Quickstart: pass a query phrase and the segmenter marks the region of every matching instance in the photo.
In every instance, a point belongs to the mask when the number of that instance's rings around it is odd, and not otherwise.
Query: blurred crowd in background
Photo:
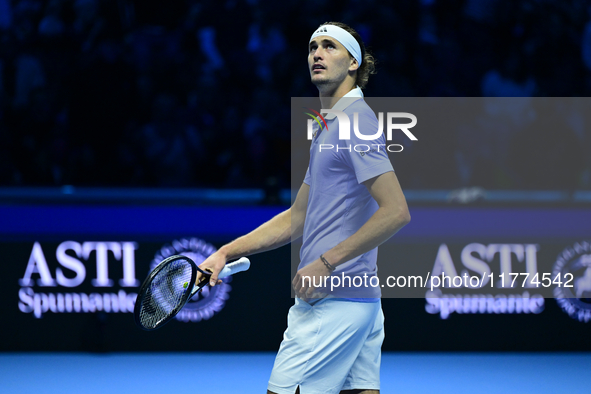
[[[0,0],[0,186],[78,186],[245,187],[290,186],[290,97],[317,96],[306,66],[307,42],[314,29],[324,21],[342,21],[356,28],[378,61],[377,74],[371,77],[365,95],[379,97],[522,97],[591,96],[591,2],[584,0],[423,0],[401,1],[353,0],[336,1],[202,0],[147,1],[137,0]],[[586,124],[540,132],[535,124],[509,135],[462,138],[462,129],[446,137],[446,158],[434,165],[405,168],[400,179],[404,188],[428,189],[476,186],[501,189],[591,189],[591,135]]]

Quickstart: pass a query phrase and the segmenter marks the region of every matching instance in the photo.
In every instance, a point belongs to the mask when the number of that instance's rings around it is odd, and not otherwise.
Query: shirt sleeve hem
[[[359,184],[360,184],[370,179],[390,171],[394,172],[391,162],[384,162],[376,165],[356,172],[356,177]]]

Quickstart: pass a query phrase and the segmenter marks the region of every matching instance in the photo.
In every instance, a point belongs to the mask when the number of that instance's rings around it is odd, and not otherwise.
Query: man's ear
[[[359,68],[359,64],[355,58],[353,57],[351,57],[349,71],[357,71]]]

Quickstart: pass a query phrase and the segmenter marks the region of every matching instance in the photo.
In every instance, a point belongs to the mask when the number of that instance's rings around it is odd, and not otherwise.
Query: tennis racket
[[[165,259],[155,267],[143,283],[139,290],[134,309],[134,316],[136,324],[141,328],[148,331],[155,330],[170,321],[198,291],[208,284],[211,273],[201,269],[187,256],[175,255]],[[238,260],[225,266],[217,277],[221,279],[239,272],[249,270],[250,262],[245,256]],[[198,271],[203,274],[199,284],[195,284]]]

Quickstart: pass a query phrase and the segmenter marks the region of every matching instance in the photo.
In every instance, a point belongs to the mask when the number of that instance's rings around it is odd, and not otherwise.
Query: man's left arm
[[[394,171],[390,171],[363,182],[372,196],[380,207],[359,230],[333,248],[325,252],[323,256],[333,268],[377,247],[391,237],[410,221],[410,216],[404,195]],[[332,273],[319,258],[312,263],[298,271],[293,280],[293,286],[296,293],[304,298],[310,298],[315,288],[303,287],[302,276],[327,276]]]

